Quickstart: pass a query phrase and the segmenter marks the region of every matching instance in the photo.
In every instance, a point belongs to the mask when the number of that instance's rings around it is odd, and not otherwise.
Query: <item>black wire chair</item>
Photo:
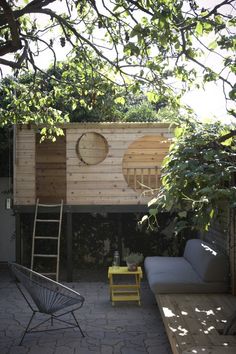
[[[79,328],[81,334],[84,338],[84,334],[75,316],[74,312],[82,307],[85,299],[77,292],[59,283],[36,272],[16,263],[9,263],[10,269],[16,279],[16,284],[17,286],[33,313],[27,325],[20,342],[19,345],[21,345],[27,333],[31,333],[57,330],[71,328]],[[51,327],[54,323],[54,320],[61,322],[67,325],[67,327],[39,329],[39,327],[51,320]],[[37,313],[42,313],[50,316],[45,320],[32,327],[32,322],[36,314]],[[71,314],[73,318],[73,322],[60,318],[66,314]],[[36,304],[37,309],[34,308]],[[28,294],[24,291],[27,290]],[[28,293],[30,297],[29,299]],[[71,309],[67,308],[71,307]]]

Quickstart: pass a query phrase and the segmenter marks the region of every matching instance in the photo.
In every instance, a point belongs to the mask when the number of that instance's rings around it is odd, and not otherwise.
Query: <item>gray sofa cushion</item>
[[[228,291],[229,283],[227,280],[228,272],[228,264],[227,257],[219,254],[211,253],[209,247],[211,246],[200,240],[191,240],[187,242],[184,254],[184,257],[163,257],[157,256],[145,258],[144,265],[146,274],[151,290],[155,293],[161,294],[162,293],[224,293]]]
[[[147,257],[145,260],[145,269],[149,284],[152,291],[159,294],[164,293],[222,293],[227,292],[228,288],[227,283],[215,282],[217,283],[209,282],[204,282],[195,271],[192,267],[190,263],[182,257]],[[152,258],[155,258],[155,263],[154,261]]]
[[[203,281],[210,282],[224,282],[228,280],[229,269],[228,260],[226,256],[213,248],[213,246],[201,240],[197,239],[192,239],[187,242],[184,253],[184,258],[190,262],[194,270],[196,271]]]

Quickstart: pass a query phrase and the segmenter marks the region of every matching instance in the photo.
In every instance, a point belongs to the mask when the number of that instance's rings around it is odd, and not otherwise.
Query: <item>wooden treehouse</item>
[[[74,213],[117,213],[117,224],[118,239],[122,234],[122,213],[145,212],[147,208],[147,203],[152,197],[152,192],[160,187],[160,171],[162,162],[169,149],[172,135],[169,124],[157,123],[71,123],[63,125],[64,136],[58,137],[54,143],[48,140],[40,142],[40,135],[37,128],[33,126],[29,128],[25,126],[15,128],[14,151],[14,207],[16,215],[16,247],[17,261],[21,263],[23,252],[23,244],[21,232],[21,226],[22,214],[29,213],[34,213],[36,201],[47,204],[59,203],[63,200],[63,212],[66,219],[67,255],[67,275],[68,281],[72,279],[72,217]]]
[[[151,190],[159,188],[160,184],[160,170],[162,161],[169,150],[171,134],[168,124],[154,123],[71,123],[64,126],[64,136],[57,138],[56,142],[46,141],[40,143],[40,135],[35,128],[29,129],[25,127],[16,129],[14,169],[14,206],[25,206],[34,205],[37,198],[46,203],[59,202],[62,198],[66,206],[76,206],[79,211],[84,206],[114,206],[134,206],[141,205],[146,206],[147,201],[150,200]]]

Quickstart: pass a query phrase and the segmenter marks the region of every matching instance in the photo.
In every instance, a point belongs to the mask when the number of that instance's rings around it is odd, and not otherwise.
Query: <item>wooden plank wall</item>
[[[29,129],[26,127],[20,128],[16,126],[15,131],[14,161],[14,205],[35,205],[35,134],[34,129]]]
[[[208,242],[214,244],[219,249],[228,254],[229,254],[229,233],[230,215],[228,206],[226,203],[222,203],[221,206],[221,213],[219,217],[214,221],[214,223],[208,232],[203,233],[203,239]]]
[[[136,205],[140,204],[145,205],[150,199],[150,195],[146,197],[141,196],[141,191],[135,191],[127,185],[122,169],[123,157],[129,146],[136,140],[146,136],[152,136],[157,135],[161,136],[165,139],[171,138],[172,134],[169,129],[169,125],[158,123],[151,124],[133,123],[93,123],[89,124],[75,123],[64,125],[66,132],[66,141],[59,141],[64,147],[66,142],[66,154],[63,158],[62,164],[56,172],[51,163],[59,163],[60,153],[52,150],[58,149],[55,144],[51,150],[52,156],[49,152],[48,147],[44,148],[40,145],[41,154],[40,151],[36,158],[35,147],[40,148],[36,141],[36,131],[33,127],[29,130],[26,126],[21,129],[17,128],[15,148],[16,152],[15,159],[15,170],[14,201],[15,205],[35,205],[36,196],[43,196],[49,201],[46,197],[51,193],[45,195],[46,184],[49,189],[48,182],[53,188],[50,192],[55,195],[55,187],[56,179],[64,177],[64,173],[66,173],[66,182],[58,183],[57,189],[63,191],[59,197],[63,197],[65,204],[72,205]],[[79,157],[76,150],[76,145],[80,137],[86,132],[94,132],[102,135],[106,140],[108,144],[108,150],[107,157],[101,162],[97,164],[91,165],[84,163]],[[47,162],[47,166],[41,166]],[[66,192],[64,189],[66,183]]]
[[[236,207],[235,207],[230,210],[230,224],[229,241],[230,239],[229,246],[230,265],[231,271],[231,283],[232,293],[235,297],[236,295]],[[232,180],[232,185],[236,187],[236,173],[234,173]]]
[[[36,198],[40,198],[39,199],[41,203],[60,203],[61,200],[66,201],[66,131],[64,136],[57,137],[56,141],[54,142],[47,140],[40,142],[40,136],[38,133],[36,136],[36,167],[35,165],[36,173]]]
[[[67,203],[71,205],[123,205],[146,204],[150,197],[141,197],[140,192],[138,193],[128,186],[122,171],[122,163],[124,155],[130,144],[134,142],[135,140],[147,135],[161,135],[167,139],[172,137],[167,124],[161,124],[154,126],[148,127],[147,124],[143,127],[136,125],[128,124],[130,125],[120,124],[113,128],[112,124],[99,129],[88,125],[77,127],[67,127]],[[86,165],[77,156],[75,147],[80,136],[88,131],[100,133],[107,141],[109,148],[107,156],[101,163],[94,165]]]
[[[231,210],[231,214],[230,233],[229,254],[230,258],[231,279],[231,283],[232,295],[236,296],[236,210],[234,209],[235,210]]]
[[[215,221],[213,225],[208,232],[202,233],[201,237],[206,241],[214,245],[223,252],[229,256],[230,264],[231,288],[231,293],[236,296],[236,212],[232,208],[231,211],[226,203],[221,203],[221,209],[222,211],[220,216]]]

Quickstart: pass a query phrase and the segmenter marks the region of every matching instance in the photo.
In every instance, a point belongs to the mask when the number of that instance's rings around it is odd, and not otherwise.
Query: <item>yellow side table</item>
[[[113,305],[118,301],[137,301],[140,306],[141,304],[140,290],[140,286],[141,280],[143,275],[141,267],[138,267],[136,271],[129,271],[127,267],[122,266],[118,267],[109,267],[108,271],[108,275],[110,291],[110,300],[112,301],[112,305]],[[134,276],[134,283],[116,284],[115,283],[114,279],[116,275],[125,276]]]

